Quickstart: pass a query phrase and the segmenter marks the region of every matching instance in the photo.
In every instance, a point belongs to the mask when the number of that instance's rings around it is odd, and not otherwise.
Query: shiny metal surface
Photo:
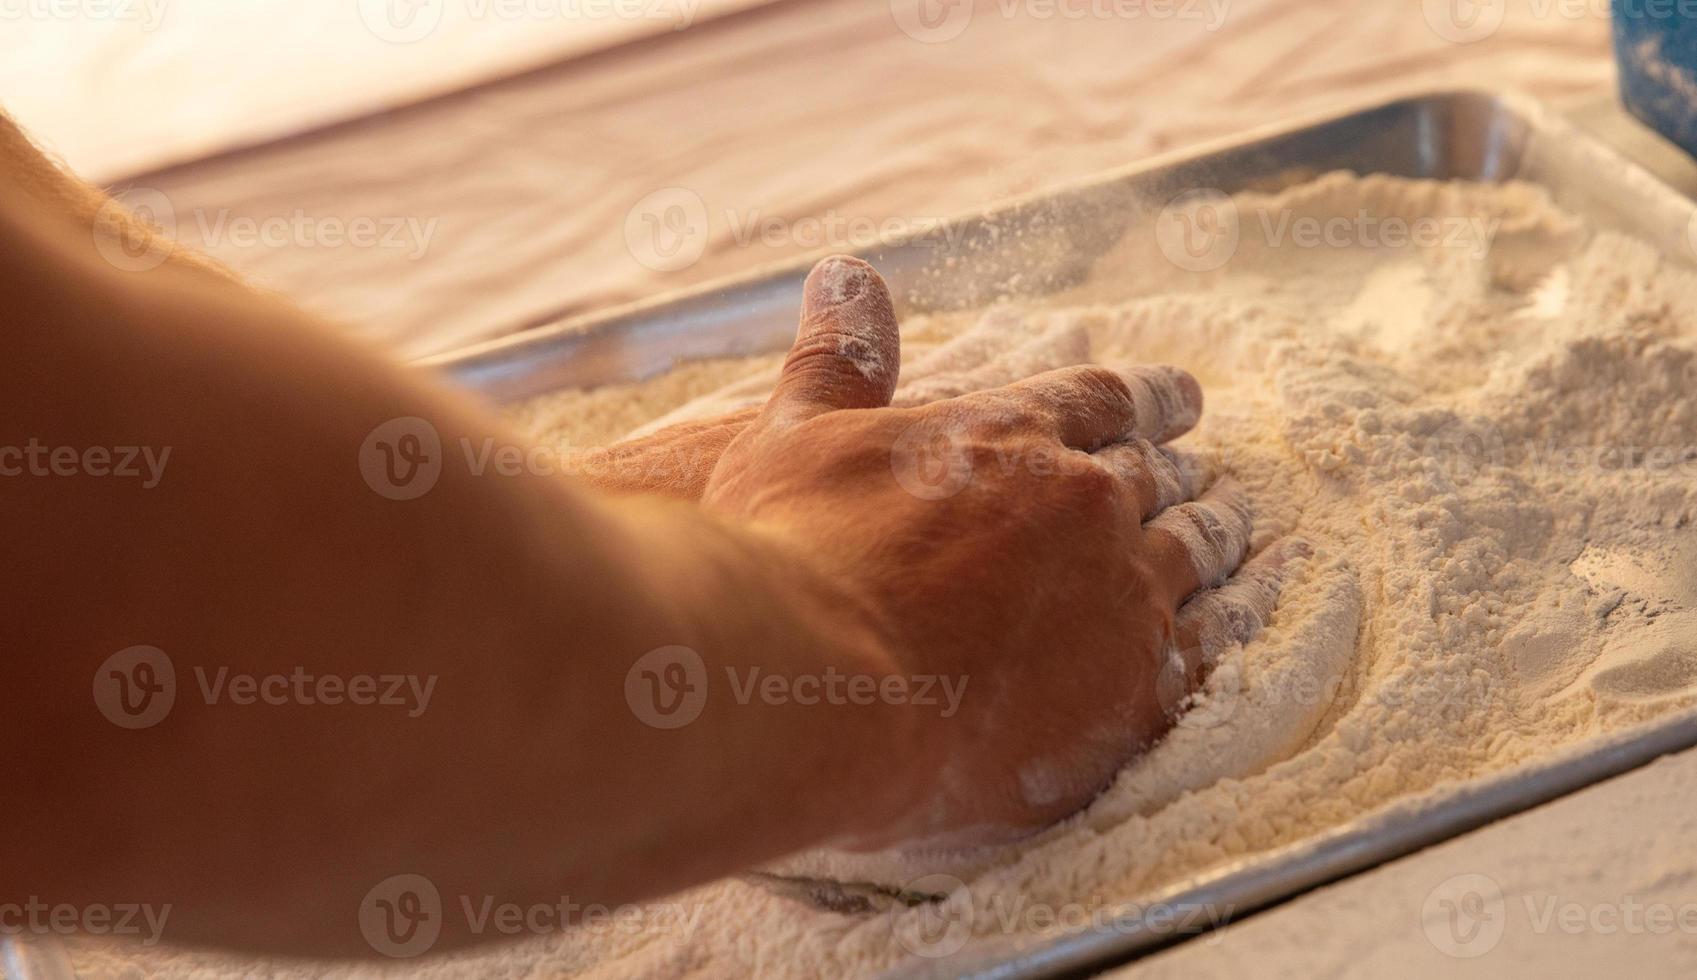
[[[1144,163],[952,222],[964,246],[947,259],[925,244],[890,243],[861,252],[884,273],[907,312],[971,307],[1004,292],[1036,297],[1075,283],[1119,237],[1149,219],[1174,195],[1193,188],[1274,190],[1335,168],[1411,177],[1530,181],[1547,187],[1559,203],[1599,227],[1630,231],[1687,265],[1693,263],[1693,203],[1533,101],[1476,92],[1447,92],[1403,99],[1328,119],[1272,128]],[[1399,804],[1310,841],[1221,868],[1125,907],[1114,928],[976,942],[952,956],[918,962],[898,975],[905,977],[1039,978],[1110,965],[1176,938],[1138,912],[1147,908],[1228,910],[1233,918],[1645,764],[1659,755],[1697,745],[1697,714],[1688,712],[1535,766],[1485,779],[1431,802]],[[790,342],[809,258],[730,281],[543,328],[424,363],[502,403],[567,387],[586,387],[651,377],[684,360],[782,350]]]

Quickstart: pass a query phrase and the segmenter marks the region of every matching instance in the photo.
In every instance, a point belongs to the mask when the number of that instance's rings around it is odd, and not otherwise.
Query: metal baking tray
[[[1152,218],[1174,195],[1196,188],[1277,190],[1334,168],[1411,177],[1499,182],[1513,178],[1545,186],[1560,205],[1603,228],[1627,231],[1657,246],[1677,261],[1692,265],[1693,203],[1530,99],[1456,90],[1409,97],[1343,114],[1265,129],[1162,157],[955,219],[948,224],[955,247],[946,258],[926,242],[888,242],[860,251],[888,279],[904,313],[970,308],[1010,292],[1034,299],[1076,284],[1127,229]],[[1126,906],[1098,916],[1114,927],[1069,933],[1027,934],[975,941],[951,957],[917,961],[898,971],[901,977],[1033,978],[1077,974],[1114,965],[1175,940],[1169,927],[1142,919],[1139,908],[1230,908],[1232,921],[1305,890],[1382,863],[1645,764],[1661,755],[1697,746],[1697,712],[1686,712],[1572,750],[1539,764],[1484,778],[1424,801],[1401,801],[1315,838],[1220,867],[1152,894],[1125,896]],[[649,378],[687,360],[777,352],[791,343],[804,278],[815,257],[805,257],[739,277],[598,314],[566,320],[420,363],[501,404],[567,388],[585,388]],[[56,942],[7,943],[8,968],[21,977],[67,977],[69,965]]]
[[[888,242],[859,252],[887,277],[904,313],[967,309],[1008,293],[1035,300],[1080,282],[1098,257],[1179,193],[1198,188],[1276,190],[1336,169],[1419,178],[1533,182],[1548,189],[1557,203],[1600,228],[1631,232],[1683,264],[1693,265],[1693,203],[1530,98],[1473,91],[1447,91],[1398,99],[1349,113],[1265,129],[1146,162],[950,221],[954,249],[944,258],[926,242]],[[952,956],[911,962],[897,977],[1029,978],[1074,975],[1111,966],[1178,940],[1169,924],[1146,921],[1140,909],[1229,908],[1232,921],[1305,890],[1385,862],[1645,764],[1661,755],[1697,746],[1696,710],[1578,747],[1541,763],[1473,781],[1427,800],[1398,802],[1323,835],[1209,871],[1154,894],[1125,896],[1127,905],[1094,918],[1113,925],[1080,931],[979,938]],[[782,351],[793,338],[802,282],[815,257],[811,256],[737,278],[596,315],[569,320],[423,362],[500,403],[567,388],[647,379],[687,360]]]

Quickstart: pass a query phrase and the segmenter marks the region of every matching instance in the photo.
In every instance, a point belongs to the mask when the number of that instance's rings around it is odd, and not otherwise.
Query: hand
[[[620,442],[575,454],[567,465],[574,474],[603,490],[624,493],[650,493],[691,501],[699,500],[711,473],[728,444],[755,419],[777,379],[777,372],[763,372],[722,387],[636,430]],[[1062,321],[1034,332],[1018,311],[1001,307],[992,310],[971,328],[903,368],[893,310],[888,330],[877,333],[882,346],[864,351],[861,356],[902,379],[886,404],[917,405],[1004,385],[1044,371],[1085,362],[1089,356],[1089,336],[1080,324]]]
[[[870,265],[837,257],[819,265],[808,279],[801,331],[769,402],[726,449],[705,490],[704,507],[763,531],[841,587],[841,614],[870,622],[897,674],[965,679],[969,686],[956,716],[925,721],[901,762],[925,770],[912,784],[926,787],[893,813],[869,815],[850,843],[859,848],[920,840],[939,847],[992,842],[1022,835],[1072,813],[1098,793],[1127,760],[1162,736],[1221,650],[1249,639],[1269,615],[1296,544],[1271,548],[1232,582],[1226,581],[1248,549],[1252,517],[1247,499],[1228,479],[1212,484],[1199,461],[1162,445],[1193,427],[1203,398],[1196,380],[1176,368],[1067,367],[999,388],[906,408],[888,408],[896,378],[890,362],[862,355],[898,344],[888,291]]]

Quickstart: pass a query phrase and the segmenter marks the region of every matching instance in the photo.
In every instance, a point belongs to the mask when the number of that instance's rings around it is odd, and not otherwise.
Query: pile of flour
[[[1031,333],[1082,326],[1097,361],[1179,363],[1203,380],[1209,410],[1188,445],[1212,448],[1257,504],[1257,547],[1294,532],[1314,543],[1264,635],[1222,661],[1186,719],[1083,813],[1022,846],[962,854],[798,854],[763,873],[716,882],[670,899],[700,913],[688,929],[585,930],[417,968],[442,975],[864,976],[938,951],[934,894],[981,938],[1049,926],[1329,829],[1392,803],[1516,766],[1697,700],[1697,402],[1697,278],[1635,240],[1587,228],[1530,185],[1485,186],[1331,174],[1281,193],[1203,202],[1212,214],[1167,214],[1162,221],[1235,218],[1236,246],[1219,266],[1174,253],[1171,233],[1134,226],[1081,288],[1034,306],[1007,305],[990,315],[1020,317]],[[517,413],[536,435],[573,447],[606,441],[742,377],[770,376],[777,358],[692,365],[644,386],[549,396]],[[972,326],[974,316],[918,318],[903,328],[916,353]],[[1384,233],[1396,224],[1440,232],[1413,240]]]

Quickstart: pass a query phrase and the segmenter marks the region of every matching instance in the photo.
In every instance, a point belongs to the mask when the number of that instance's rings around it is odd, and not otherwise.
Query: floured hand
[[[575,474],[605,491],[657,493],[684,500],[698,500],[724,448],[756,417],[778,379],[777,371],[763,371],[713,391],[633,431],[621,442],[576,454],[568,464]],[[1007,384],[1050,370],[1086,362],[1089,358],[1089,336],[1079,323],[1055,323],[1033,334],[1015,309],[998,308],[989,312],[971,328],[902,368],[898,343],[870,353],[902,376],[888,403],[898,405],[918,405]]]
[[[840,257],[821,264],[809,279],[801,332],[769,402],[728,445],[704,492],[703,505],[788,544],[843,590],[841,614],[870,622],[887,645],[887,659],[907,678],[947,678],[967,686],[957,715],[926,718],[904,763],[924,771],[915,790],[888,812],[872,812],[850,834],[850,846],[875,847],[914,841],[953,846],[1007,840],[1052,823],[1088,802],[1128,759],[1161,737],[1203,676],[1213,653],[1251,637],[1271,611],[1293,543],[1272,547],[1232,581],[1249,545],[1251,517],[1248,499],[1229,479],[1212,482],[1204,464],[1165,445],[1194,426],[1203,401],[1197,381],[1176,367],[1069,367],[1004,386],[908,407],[887,407],[895,393],[893,361],[865,356],[898,345],[887,289],[869,265]]]

